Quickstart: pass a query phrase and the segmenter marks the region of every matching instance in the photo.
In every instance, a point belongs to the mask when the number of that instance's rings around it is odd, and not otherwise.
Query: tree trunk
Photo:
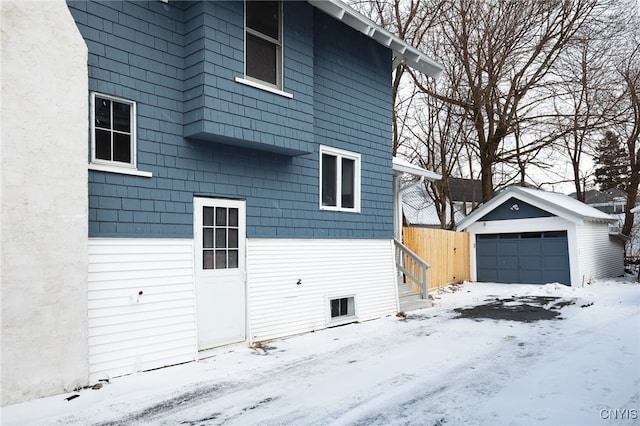
[[[490,156],[481,156],[480,160],[481,166],[481,178],[483,202],[487,202],[492,198],[494,194],[493,179],[493,172],[492,168],[493,162]]]

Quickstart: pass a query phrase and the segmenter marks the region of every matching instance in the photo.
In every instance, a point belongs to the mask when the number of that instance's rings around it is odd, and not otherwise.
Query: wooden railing
[[[420,288],[424,299],[428,299],[428,273],[429,265],[401,242],[394,238],[395,248],[396,266],[400,274],[402,274],[405,278],[410,280],[412,284]]]

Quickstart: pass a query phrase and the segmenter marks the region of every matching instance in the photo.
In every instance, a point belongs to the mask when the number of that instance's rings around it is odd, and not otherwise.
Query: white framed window
[[[360,186],[360,178],[361,174],[360,167],[360,154],[324,146],[320,146],[320,165],[319,169],[320,173],[320,208],[327,210],[347,211],[352,212],[359,212],[361,195]]]
[[[90,116],[91,124],[91,160],[90,169],[138,175],[150,177],[151,173],[138,171],[136,155],[137,151],[136,126],[136,102],[100,93],[91,92],[91,112]]]
[[[282,90],[282,1],[252,1],[246,0],[245,5],[245,78],[250,81],[259,83],[278,90]]]
[[[328,324],[335,325],[357,321],[356,312],[355,296],[352,295],[346,296],[332,297],[328,298]]]

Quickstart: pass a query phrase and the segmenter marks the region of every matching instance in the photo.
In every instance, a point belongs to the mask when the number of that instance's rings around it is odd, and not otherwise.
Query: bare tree
[[[413,0],[409,1],[397,0],[390,1],[380,0],[353,0],[351,5],[387,30],[398,36],[413,46],[422,46],[425,35],[433,26],[445,0]],[[394,67],[392,85],[392,92],[393,108],[392,112],[393,124],[393,155],[395,156],[403,140],[403,135],[406,130],[403,126],[406,121],[406,116],[411,110],[414,94],[411,90],[403,91],[405,77],[409,68],[403,63],[396,63]]]
[[[628,54],[619,65],[619,71],[624,83],[624,93],[627,100],[626,116],[628,117],[628,121],[624,125],[620,125],[620,133],[623,135],[629,157],[629,179],[626,189],[627,200],[625,218],[622,233],[626,235],[630,235],[634,219],[634,215],[631,211],[635,206],[638,194],[638,188],[640,184],[640,144],[639,140],[640,134],[640,39],[636,30],[629,46],[631,48]]]
[[[599,6],[595,8],[589,21],[580,29],[558,60],[555,68],[549,74],[550,83],[542,90],[549,100],[545,103],[548,107],[542,108],[542,114],[534,119],[548,141],[552,142],[554,151],[567,158],[571,168],[573,184],[577,200],[584,201],[585,188],[593,170],[585,170],[584,158],[593,156],[596,145],[601,139],[605,128],[619,121],[618,111],[621,98],[619,91],[620,79],[615,70],[614,49],[617,37],[625,28],[625,6],[619,1],[614,3],[601,1]]]
[[[517,150],[512,140],[505,144],[506,139],[513,136],[518,121],[526,118],[529,111],[533,111],[538,101],[534,95],[535,90],[546,83],[547,76],[571,41],[592,15],[597,4],[596,0],[554,1],[522,0],[511,2],[500,1],[450,0],[448,6],[442,9],[439,31],[442,42],[435,53],[452,56],[462,67],[462,82],[457,93],[452,96],[432,90],[424,84],[424,79],[411,71],[417,86],[426,93],[439,99],[456,105],[465,111],[464,117],[474,129],[481,172],[483,198],[486,202],[494,193],[494,167],[514,156],[538,152],[544,140],[534,140],[524,145],[520,144]]]

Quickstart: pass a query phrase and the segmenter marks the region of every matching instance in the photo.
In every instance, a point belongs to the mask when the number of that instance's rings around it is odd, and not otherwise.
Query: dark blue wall
[[[89,171],[89,232],[91,237],[192,237],[192,204],[194,195],[247,199],[247,237],[348,238],[392,238],[391,115],[391,55],[387,49],[302,2],[286,2],[284,24],[284,90],[293,95],[293,100],[235,82],[235,77],[243,77],[243,6],[241,2],[69,2],[69,8],[89,48],[89,90],[123,97],[138,102],[138,169],[154,173],[152,178],[96,171]],[[318,148],[319,143],[362,154],[362,213],[329,212],[318,209]]]
[[[550,217],[555,215],[518,199],[512,197],[478,220],[480,221],[490,221],[505,220],[531,218]],[[517,204],[517,209],[513,208]]]

